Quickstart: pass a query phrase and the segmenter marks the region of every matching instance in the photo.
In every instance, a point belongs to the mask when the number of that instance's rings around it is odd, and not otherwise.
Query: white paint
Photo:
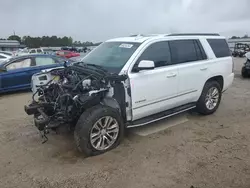
[[[131,114],[126,114],[132,118],[132,121],[142,118],[186,104],[196,102],[199,98],[206,82],[209,79],[216,76],[222,76],[224,83],[223,91],[227,89],[233,82],[234,74],[232,71],[233,67],[233,62],[231,56],[221,58],[217,58],[207,40],[208,39],[226,39],[222,36],[193,35],[195,36],[186,35],[180,36],[170,36],[159,34],[161,35],[154,35],[150,37],[141,37],[139,41],[144,41],[138,48],[130,58],[121,71],[121,73],[127,73],[130,82],[125,86],[131,88],[131,97],[126,93],[127,101],[131,99],[131,106],[126,107],[128,113],[128,108],[132,109]],[[199,40],[207,56],[207,59],[199,61],[189,62],[160,67],[158,67],[152,70],[145,70],[138,72],[133,72],[132,70],[135,64],[140,57],[152,44],[164,41],[185,40],[190,39]],[[110,41],[117,41],[130,42],[137,39],[134,37],[124,37],[126,38],[113,39]]]

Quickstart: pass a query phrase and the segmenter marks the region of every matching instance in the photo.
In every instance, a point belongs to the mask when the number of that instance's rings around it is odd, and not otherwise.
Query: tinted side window
[[[175,64],[188,62],[201,60],[205,58],[204,55],[198,45],[197,40],[172,40],[174,41],[169,41],[170,49],[171,49],[172,61]]]
[[[202,60],[207,59],[207,56],[199,40],[194,40],[195,47],[197,56],[197,60]]]
[[[217,58],[231,56],[231,55],[228,44],[227,43],[225,39],[207,39],[207,40],[211,47],[214,53]]]
[[[157,42],[151,45],[146,49],[145,50],[137,61],[136,65],[138,65],[141,60],[149,60],[154,61],[155,65],[155,67],[159,67],[164,66],[171,64],[171,57],[169,47],[169,45],[167,41],[163,41],[161,42]]]

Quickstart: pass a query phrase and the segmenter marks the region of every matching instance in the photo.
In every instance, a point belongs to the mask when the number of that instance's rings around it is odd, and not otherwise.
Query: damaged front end
[[[47,83],[38,87],[33,95],[31,104],[24,107],[25,111],[28,115],[34,115],[34,122],[39,131],[43,132],[45,136],[49,129],[56,130],[61,125],[63,124],[72,125],[68,128],[73,128],[80,116],[85,110],[101,103],[105,97],[109,96],[113,97],[115,84],[119,84],[126,79],[126,76],[120,76],[116,74],[110,74],[104,69],[100,67],[89,64],[85,64],[80,62],[64,68],[52,70],[43,74],[48,75],[53,78]],[[36,76],[45,76],[41,74]]]

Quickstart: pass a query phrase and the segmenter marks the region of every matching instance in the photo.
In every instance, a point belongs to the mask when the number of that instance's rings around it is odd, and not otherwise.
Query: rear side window
[[[172,61],[175,64],[202,60],[207,58],[205,53],[199,41],[200,40],[172,40],[174,41],[169,41],[170,49],[171,49]]]
[[[197,60],[202,60],[207,59],[207,56],[199,40],[194,40],[195,47],[197,56]]]
[[[226,57],[231,56],[231,55],[228,44],[227,43],[225,39],[207,39],[208,42],[212,49],[214,53],[217,58],[224,57]]]
[[[49,57],[36,57],[35,59],[36,63],[36,66],[43,66],[48,65],[55,64],[55,60]]]

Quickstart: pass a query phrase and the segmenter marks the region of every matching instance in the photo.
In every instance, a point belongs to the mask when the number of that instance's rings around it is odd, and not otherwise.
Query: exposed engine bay
[[[36,91],[33,95],[33,99],[31,105],[25,106],[25,110],[28,115],[34,115],[35,124],[39,130],[45,132],[49,129],[55,129],[63,123],[74,124],[85,110],[98,104],[102,104],[106,99],[116,100],[123,117],[125,112],[125,91],[123,83],[128,77],[124,75],[111,74],[101,67],[95,65],[79,62],[70,66],[66,66],[63,68],[52,70],[48,73],[44,74],[51,74],[53,78],[47,83],[38,87]]]

